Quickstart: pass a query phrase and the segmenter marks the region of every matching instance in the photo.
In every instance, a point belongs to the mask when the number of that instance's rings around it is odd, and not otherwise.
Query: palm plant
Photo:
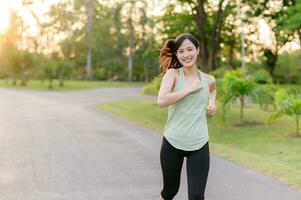
[[[256,97],[255,84],[251,76],[244,76],[244,73],[230,72],[225,75],[224,82],[224,95],[222,99],[223,109],[224,110],[226,111],[229,107],[229,106],[234,100],[239,99],[240,105],[240,123],[243,124],[244,122],[244,118],[243,120],[244,115],[245,97],[248,96],[252,96]]]
[[[275,110],[276,110],[275,99],[275,93],[279,87],[273,84],[265,84],[261,85],[258,85],[255,90],[257,95],[255,99],[251,99],[258,104],[259,104],[260,108],[264,110],[265,111],[267,111],[269,106],[272,105],[274,109]]]
[[[280,108],[280,110],[274,114],[270,115],[267,120],[268,123],[272,122],[281,117],[284,115],[287,115],[295,118],[296,128],[296,133],[297,137],[300,137],[299,132],[299,121],[301,114],[301,96],[300,94],[296,95],[289,95],[286,90],[282,89],[279,89],[275,94],[275,101],[276,105]]]

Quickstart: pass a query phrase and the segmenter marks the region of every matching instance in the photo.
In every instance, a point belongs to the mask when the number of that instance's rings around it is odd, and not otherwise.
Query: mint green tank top
[[[206,108],[208,103],[209,97],[209,89],[207,81],[204,73],[198,70],[201,80],[202,89],[196,92],[191,93],[183,98],[177,102],[169,106],[168,111],[168,116],[166,125],[164,130],[163,135],[175,148],[187,151],[191,151],[199,149],[207,143],[209,138],[208,134],[208,130],[206,112]],[[183,67],[178,69],[179,73],[179,78],[177,84],[174,89],[173,92],[184,90],[186,82],[184,74]]]

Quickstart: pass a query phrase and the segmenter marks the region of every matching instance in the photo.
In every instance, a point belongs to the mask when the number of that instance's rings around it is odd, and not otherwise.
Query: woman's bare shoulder
[[[216,80],[214,76],[204,73],[208,83],[210,90],[211,91],[213,91],[216,87]]]
[[[178,69],[172,68],[169,69],[165,72],[164,76],[170,77],[177,78],[179,71],[178,73]]]
[[[203,72],[205,75],[206,79],[210,82],[215,82],[216,81],[214,76],[208,74]]]
[[[170,74],[176,74],[178,70],[174,68],[171,68],[167,69],[167,70],[165,74],[169,73]]]

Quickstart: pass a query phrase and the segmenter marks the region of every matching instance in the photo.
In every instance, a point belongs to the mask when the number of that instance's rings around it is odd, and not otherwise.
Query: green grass
[[[61,87],[60,88],[58,80],[54,80],[53,85],[53,89],[51,90],[48,89],[49,82],[47,81],[33,80],[29,81],[25,87],[20,85],[20,81],[14,86],[10,80],[8,84],[6,80],[0,80],[0,88],[7,88],[24,89],[37,90],[58,91],[66,91],[79,90],[94,89],[99,88],[116,87],[137,86],[141,86],[145,85],[145,83],[139,82],[132,82],[110,81],[87,81],[77,80],[79,81],[71,80],[65,81],[64,86],[65,87]]]
[[[239,121],[239,106],[233,106],[227,115],[227,119],[226,123],[222,123],[219,112],[214,118],[208,118],[210,141],[210,147],[212,152],[255,170],[276,178],[289,185],[301,191],[301,138],[294,138],[295,124],[294,120],[288,117],[284,117],[272,124],[268,126],[264,124],[266,117],[272,112],[265,112],[261,110],[255,105],[248,105],[245,109],[245,119],[249,121],[256,120],[264,123],[260,125],[245,127],[234,127],[232,124]],[[160,109],[153,100],[128,100],[126,101],[100,104],[99,108],[156,131],[162,133],[165,125],[167,114],[167,108]]]

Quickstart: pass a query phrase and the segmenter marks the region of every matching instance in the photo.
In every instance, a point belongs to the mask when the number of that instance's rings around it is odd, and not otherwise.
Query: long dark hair
[[[192,42],[195,46],[197,49],[199,46],[199,45],[196,39],[192,34],[186,33],[184,34],[182,34],[176,37],[176,39],[169,39],[165,42],[163,46],[160,50],[160,68],[162,73],[164,73],[170,68],[174,68],[176,69],[182,67],[182,65],[179,61],[176,56],[176,53],[179,47],[182,45],[183,41],[187,39]]]

